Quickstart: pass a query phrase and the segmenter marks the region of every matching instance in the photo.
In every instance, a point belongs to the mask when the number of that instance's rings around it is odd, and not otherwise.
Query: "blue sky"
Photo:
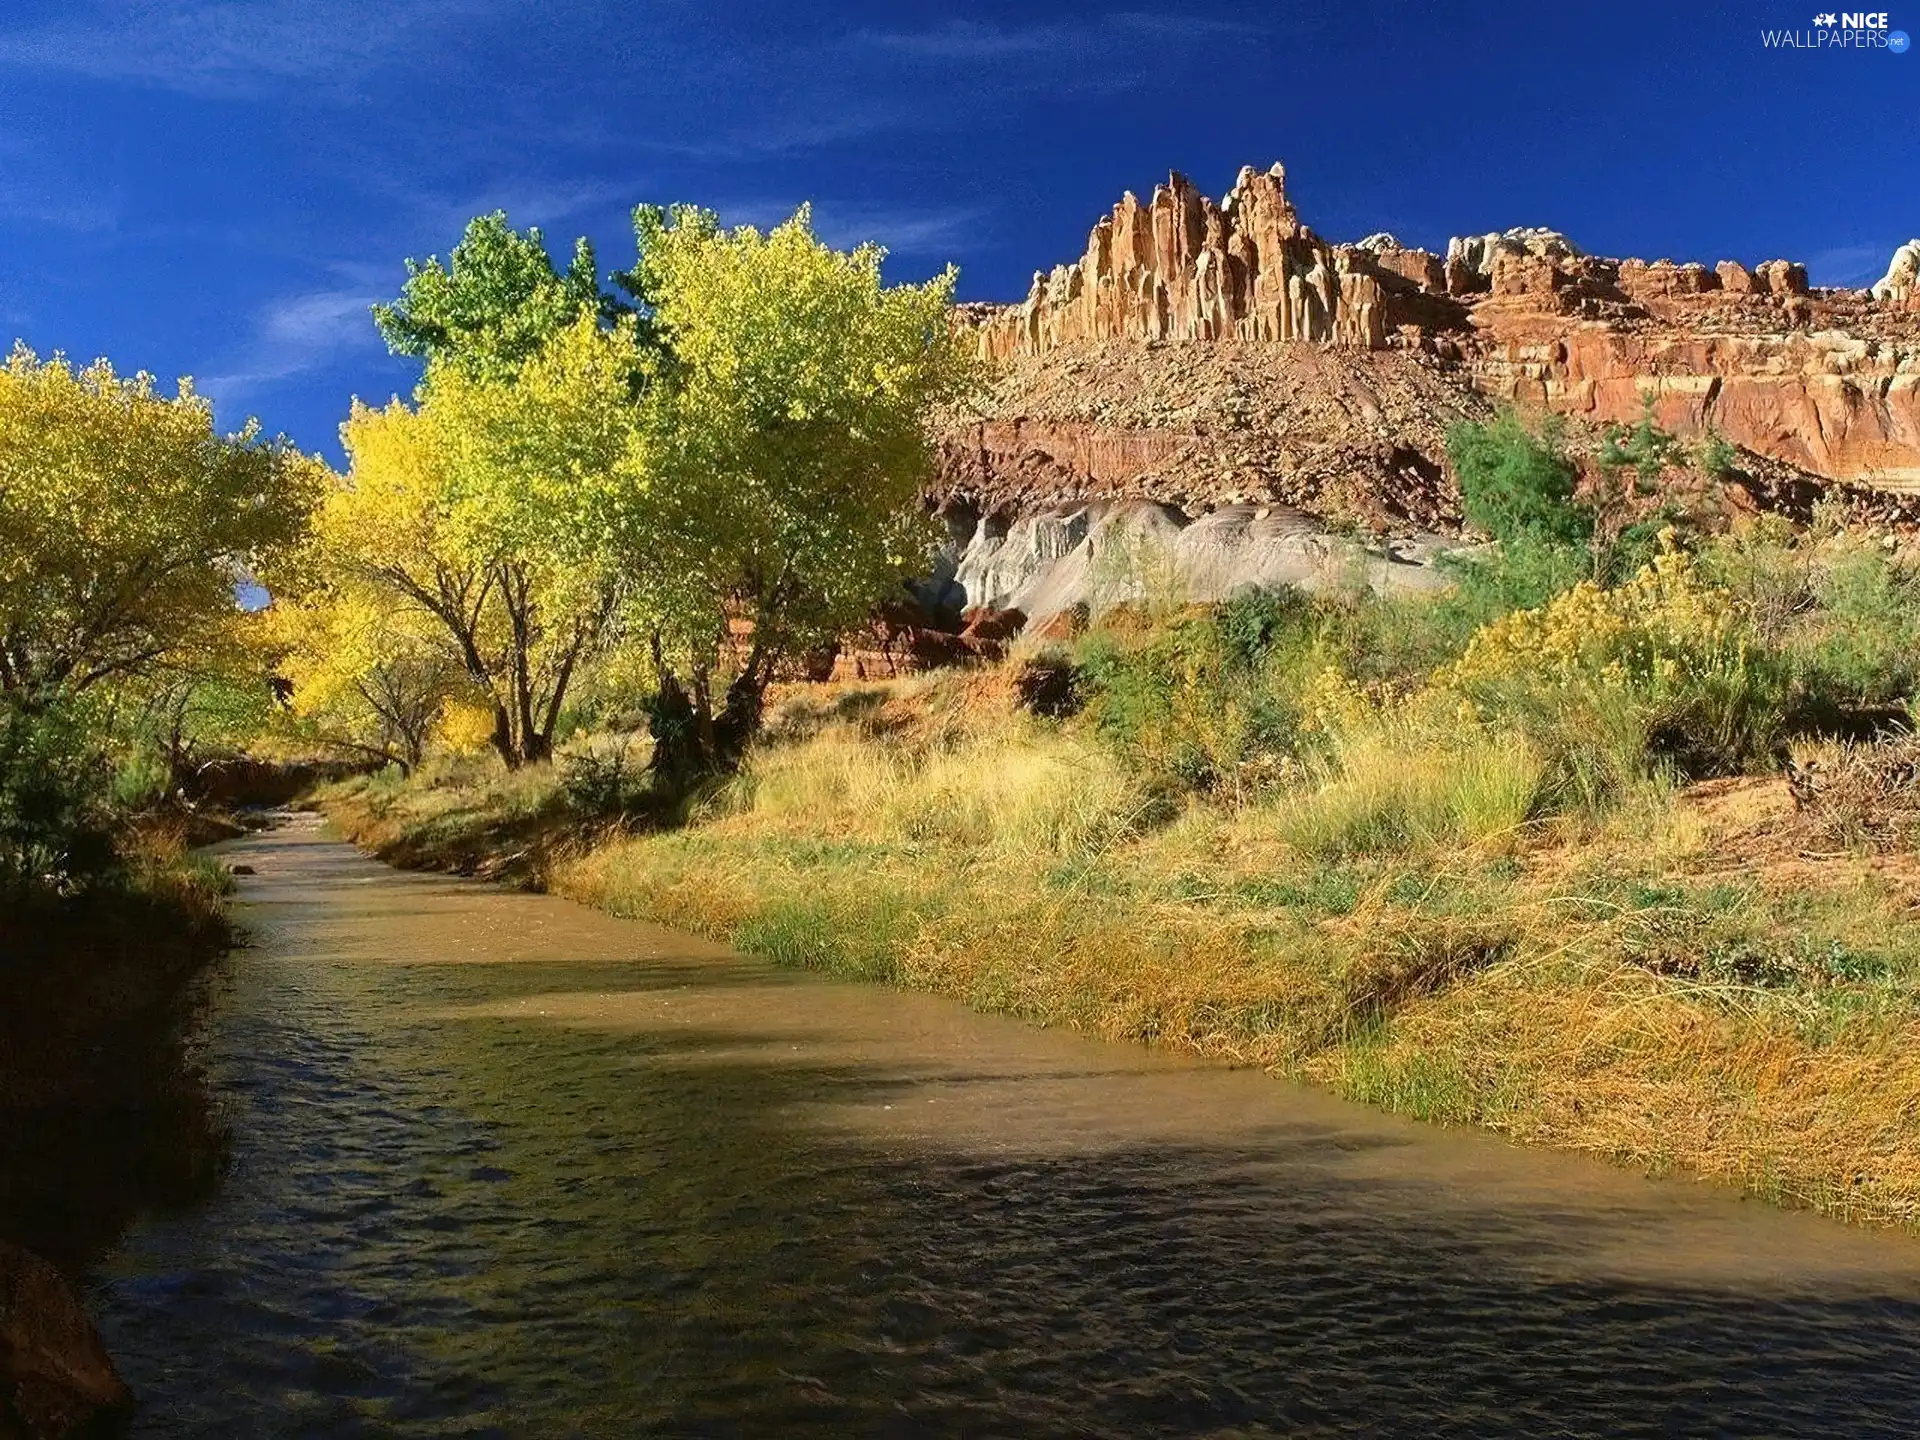
[[[1808,261],[1817,284],[1871,281],[1897,243],[1920,234],[1920,54],[1768,51],[1761,30],[1810,27],[1816,8],[1793,3],[1554,6],[1497,4],[1063,5],[816,4],[801,0],[0,0],[0,338],[198,380],[230,425],[254,412],[270,429],[338,457],[336,427],[354,393],[377,400],[413,384],[414,368],[383,353],[366,308],[398,290],[404,256],[446,252],[471,214],[504,207],[517,224],[540,223],[558,249],[588,233],[608,269],[631,260],[626,213],[636,201],[700,201],[735,221],[770,222],[811,198],[820,230],[836,243],[881,240],[899,279],[958,263],[966,298],[1018,298],[1033,270],[1079,254],[1088,226],[1126,187],[1144,193],[1176,167],[1217,197],[1241,164],[1283,160],[1307,222],[1336,241],[1383,228],[1437,249],[1454,233],[1548,223],[1598,253]],[[1889,20],[1920,38],[1920,0]]]

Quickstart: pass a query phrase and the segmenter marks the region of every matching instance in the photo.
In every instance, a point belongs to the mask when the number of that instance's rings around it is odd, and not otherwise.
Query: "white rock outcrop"
[[[1121,604],[1163,601],[1218,602],[1244,589],[1290,585],[1313,591],[1359,585],[1384,593],[1438,590],[1450,582],[1431,565],[1439,553],[1458,544],[1434,536],[1371,547],[1327,531],[1301,512],[1280,506],[1224,506],[1190,521],[1170,506],[1135,501],[1077,503],[1022,517],[1010,525],[988,518],[956,541],[936,573],[937,601],[951,608],[1019,610],[1032,626],[1083,604],[1094,614]]]
[[[1920,237],[1901,246],[1895,251],[1886,274],[1871,290],[1874,300],[1884,303],[1898,303],[1908,300],[1920,287]]]

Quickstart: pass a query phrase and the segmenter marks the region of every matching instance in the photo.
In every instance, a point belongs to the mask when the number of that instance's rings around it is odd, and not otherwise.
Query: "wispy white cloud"
[[[155,87],[205,98],[285,97],[290,89],[303,94],[349,93],[368,70],[403,60],[444,28],[494,13],[504,0],[82,0],[56,23],[0,34],[0,64]]]
[[[362,285],[286,295],[270,303],[257,315],[252,336],[219,372],[198,380],[198,389],[226,405],[243,405],[270,385],[319,369],[353,352],[379,349],[380,343],[369,311],[373,305],[388,297]]]
[[[471,190],[443,190],[414,188],[396,177],[390,188],[393,198],[401,202],[406,229],[432,236],[445,236],[447,246],[459,238],[467,221],[476,216],[503,210],[516,227],[535,225],[547,232],[595,212],[630,206],[640,198],[639,181],[583,178],[572,180],[531,177],[503,177]],[[567,244],[571,237],[548,235],[549,243]]]

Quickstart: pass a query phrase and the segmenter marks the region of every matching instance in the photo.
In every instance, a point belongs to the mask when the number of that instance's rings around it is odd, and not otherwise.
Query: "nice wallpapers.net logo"
[[[1769,49],[1826,51],[1832,53],[1881,51],[1894,54],[1906,54],[1911,42],[1907,32],[1890,27],[1888,12],[1822,12],[1813,16],[1810,27],[1803,29],[1766,30],[1762,32],[1763,45]]]

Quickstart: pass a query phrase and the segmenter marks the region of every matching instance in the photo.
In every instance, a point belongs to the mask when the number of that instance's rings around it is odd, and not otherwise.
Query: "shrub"
[[[1051,651],[1019,660],[1013,677],[1014,707],[1046,719],[1064,719],[1080,712],[1085,702],[1085,686],[1078,668],[1067,655]]]
[[[1883,705],[1906,699],[1920,686],[1920,573],[1872,536],[1842,537],[1814,576],[1813,588],[1818,607],[1794,638],[1804,682],[1810,693],[1839,705]]]
[[[1211,621],[1219,641],[1223,659],[1230,668],[1251,669],[1257,666],[1288,638],[1313,634],[1319,619],[1312,599],[1294,586],[1270,588],[1247,587],[1236,592],[1213,613]]]
[[[584,817],[616,817],[642,807],[650,792],[647,766],[632,763],[627,744],[606,748],[584,748],[563,754],[560,761],[563,792],[569,809]]]
[[[135,749],[112,768],[111,797],[115,805],[125,811],[139,811],[149,809],[163,801],[172,783],[173,772],[166,756],[157,750],[143,746]]]
[[[1627,780],[1662,759],[1691,776],[1731,772],[1772,750],[1785,723],[1789,694],[1785,670],[1771,653],[1755,645],[1738,603],[1725,591],[1702,582],[1687,554],[1668,548],[1629,582],[1610,590],[1586,581],[1544,607],[1507,615],[1476,634],[1460,661],[1437,677],[1436,686],[1461,696],[1467,714],[1491,724],[1515,723],[1552,759],[1561,781],[1583,805],[1601,804]]]
[[[1902,709],[1920,689],[1920,572],[1887,538],[1870,532],[1799,535],[1786,522],[1762,520],[1701,548],[1700,571],[1739,599],[1757,641],[1779,652],[1794,684],[1793,726],[1800,733],[1840,734],[1864,739],[1900,721]]]
[[[1299,697],[1318,638],[1311,604],[1287,592],[1243,597],[1207,615],[1190,615],[1143,637],[1125,640],[1110,630],[1096,632],[1082,645],[1081,669],[1089,688],[1089,711],[1099,732],[1141,769],[1201,791],[1240,783],[1295,749],[1300,720]]]
[[[1464,635],[1515,610],[1543,607],[1591,573],[1591,561],[1587,552],[1574,546],[1524,533],[1502,543],[1496,550],[1443,555],[1440,565],[1454,583],[1454,589],[1435,604],[1436,613]]]
[[[75,717],[62,710],[32,713],[0,701],[0,890],[15,893],[44,890],[65,894],[83,888],[116,870],[117,862],[111,835],[112,818],[109,802],[112,773],[101,754],[86,741],[86,730]]]
[[[1461,422],[1448,431],[1447,450],[1458,477],[1466,519],[1504,544],[1525,539],[1552,545],[1579,547],[1587,543],[1592,531],[1592,520],[1574,501],[1576,471],[1564,454],[1559,423],[1549,418],[1537,435],[1510,409],[1489,423]]]

